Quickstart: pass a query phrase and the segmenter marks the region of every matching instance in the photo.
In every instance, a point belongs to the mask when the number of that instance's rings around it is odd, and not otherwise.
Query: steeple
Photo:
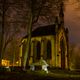
[[[60,4],[60,10],[59,14],[60,20],[60,24],[64,25],[64,5],[63,0]]]

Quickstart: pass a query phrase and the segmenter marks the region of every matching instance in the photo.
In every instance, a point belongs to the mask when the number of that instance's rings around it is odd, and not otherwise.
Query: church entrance
[[[64,69],[65,69],[65,45],[63,40],[63,38],[60,42],[61,54],[61,68]]]

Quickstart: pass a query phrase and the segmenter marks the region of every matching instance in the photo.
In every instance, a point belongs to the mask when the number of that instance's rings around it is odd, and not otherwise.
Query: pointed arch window
[[[52,57],[51,52],[52,54],[51,47],[51,41],[48,40],[47,45],[47,59],[51,59]]]
[[[41,44],[38,40],[36,47],[36,59],[39,60],[41,56]]]

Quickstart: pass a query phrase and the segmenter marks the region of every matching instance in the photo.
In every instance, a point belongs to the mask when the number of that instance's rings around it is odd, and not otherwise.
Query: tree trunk
[[[4,18],[5,12],[5,0],[3,2],[3,8],[2,21],[2,25],[1,29],[2,29],[1,33],[0,46],[0,66],[2,66],[1,62],[2,64],[2,54],[3,50],[2,52],[3,48],[3,44],[4,32],[4,23],[5,21],[4,20],[5,16]]]
[[[32,26],[32,20],[33,22],[32,17],[32,13],[30,13],[30,17],[28,29],[28,35],[26,47],[26,50],[24,54],[23,66],[25,70],[26,66],[27,64],[28,66],[28,60],[29,56],[30,52],[29,54],[30,50],[31,42],[31,38]]]

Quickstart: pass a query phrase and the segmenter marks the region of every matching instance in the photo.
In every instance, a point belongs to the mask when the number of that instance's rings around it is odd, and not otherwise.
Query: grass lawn
[[[28,70],[24,72],[6,72],[0,73],[0,80],[80,80],[80,73],[76,72],[75,72],[67,71],[69,72],[58,70],[54,70],[51,72],[47,73],[44,71],[32,71]]]

